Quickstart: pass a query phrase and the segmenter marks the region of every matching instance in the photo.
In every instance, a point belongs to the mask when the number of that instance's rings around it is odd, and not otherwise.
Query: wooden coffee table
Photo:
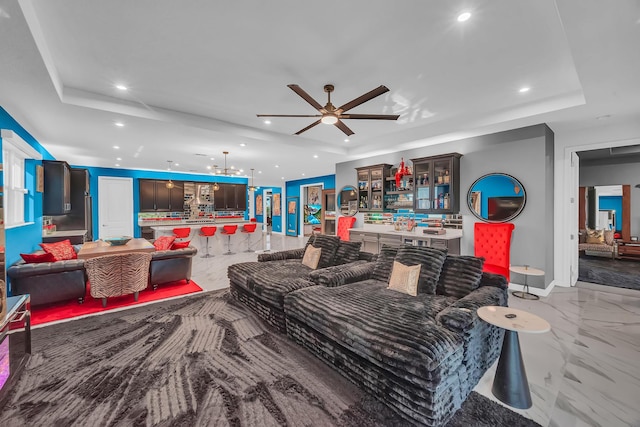
[[[113,246],[106,242],[100,240],[83,244],[78,254],[78,259],[87,259],[100,256],[129,253],[138,252],[155,252],[155,246],[143,238],[135,238],[123,245],[117,246]]]
[[[618,241],[617,244],[618,254],[618,258],[633,259],[640,260],[640,242],[636,241]]]

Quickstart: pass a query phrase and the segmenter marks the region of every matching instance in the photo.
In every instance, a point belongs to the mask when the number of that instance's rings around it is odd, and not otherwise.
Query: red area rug
[[[156,291],[148,288],[140,292],[138,302],[134,301],[133,294],[117,297],[112,297],[107,299],[107,306],[103,309],[101,299],[94,299],[90,294],[90,284],[87,284],[87,290],[84,303],[79,305],[77,300],[72,300],[62,303],[32,307],[31,312],[31,325],[37,325],[60,320],[73,318],[95,313],[108,312],[122,307],[138,305],[142,303],[167,299],[172,297],[194,293],[203,291],[193,280],[188,283],[185,280],[159,285]]]

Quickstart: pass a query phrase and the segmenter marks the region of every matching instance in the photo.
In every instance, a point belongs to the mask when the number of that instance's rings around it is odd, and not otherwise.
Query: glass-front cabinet
[[[358,202],[359,210],[363,212],[382,212],[384,209],[385,184],[391,165],[387,164],[379,164],[379,165],[357,168],[358,192]]]
[[[414,197],[414,209],[417,212],[428,213],[459,213],[459,168],[461,154],[455,153],[451,154],[413,159]]]

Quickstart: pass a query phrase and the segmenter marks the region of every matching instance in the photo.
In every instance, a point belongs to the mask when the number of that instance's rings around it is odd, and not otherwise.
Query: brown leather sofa
[[[196,254],[198,250],[194,247],[190,246],[186,248],[153,252],[150,267],[150,271],[149,282],[155,291],[160,284],[168,283],[181,280],[186,280],[189,284],[191,277],[192,259]]]

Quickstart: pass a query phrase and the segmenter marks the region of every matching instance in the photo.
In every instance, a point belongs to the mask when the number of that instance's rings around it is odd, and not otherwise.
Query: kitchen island
[[[446,249],[449,254],[460,254],[460,241],[462,237],[462,230],[454,229],[443,229],[445,234],[425,234],[422,230],[429,229],[433,230],[433,227],[417,227],[411,231],[404,230],[396,231],[392,225],[374,225],[366,224],[362,227],[358,228],[353,228],[349,230],[351,241],[362,241],[362,251],[364,251],[378,254],[383,244],[391,246],[398,246],[404,244],[409,244],[417,246],[426,246],[441,249]]]
[[[240,232],[242,225],[250,223],[250,221],[241,219],[216,219],[215,221],[195,220],[196,222],[187,220],[183,221],[170,221],[170,225],[166,224],[165,220],[162,225],[154,225],[150,227],[154,233],[154,240],[161,236],[169,236],[173,235],[173,229],[176,228],[191,227],[191,238],[198,235],[198,231],[203,227],[209,227],[213,226],[218,227],[218,232],[220,232],[223,226],[237,224]]]

